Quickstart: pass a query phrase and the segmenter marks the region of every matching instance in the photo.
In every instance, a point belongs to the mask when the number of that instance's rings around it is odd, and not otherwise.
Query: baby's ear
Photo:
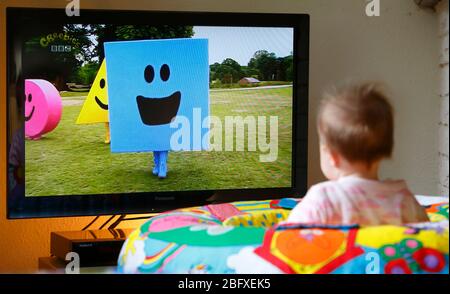
[[[340,154],[336,151],[332,149],[328,148],[327,147],[328,151],[327,153],[329,154],[331,165],[336,168],[339,168],[341,164],[342,159]]]

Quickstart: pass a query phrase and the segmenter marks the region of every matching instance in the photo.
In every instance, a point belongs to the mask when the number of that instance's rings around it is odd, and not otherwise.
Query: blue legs
[[[167,172],[167,167],[168,151],[161,151],[160,153],[159,168],[159,172],[158,177],[161,178],[166,178]]]
[[[153,175],[157,176],[159,173],[159,161],[160,163],[159,156],[159,151],[154,151],[153,153],[154,163],[153,172],[152,170]]]
[[[154,163],[153,174],[158,176],[160,179],[166,178],[167,172],[167,165],[168,151],[153,151],[154,157]]]

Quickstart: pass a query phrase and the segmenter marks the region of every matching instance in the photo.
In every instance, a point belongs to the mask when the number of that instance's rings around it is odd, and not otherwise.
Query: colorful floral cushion
[[[434,204],[428,207],[427,208],[427,213],[431,221],[434,222],[444,221],[449,219],[449,204],[448,202],[446,203],[440,203]]]
[[[118,271],[122,273],[357,273],[444,273],[448,273],[449,237],[448,230],[448,203],[432,205],[426,209],[433,223],[425,223],[403,226],[384,226],[360,228],[356,226],[331,226],[275,225],[285,219],[298,200],[293,199],[266,201],[248,201],[175,210],[150,219],[131,235],[123,246],[118,262]]]

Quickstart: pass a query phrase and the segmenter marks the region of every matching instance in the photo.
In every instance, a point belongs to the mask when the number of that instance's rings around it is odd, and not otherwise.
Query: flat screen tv
[[[189,206],[217,202],[302,196],[306,190],[307,169],[309,16],[301,14],[267,14],[95,10],[81,10],[79,16],[67,16],[63,9],[7,8],[7,77],[7,109],[7,162],[8,218],[25,218],[117,214],[131,214],[157,212]]]

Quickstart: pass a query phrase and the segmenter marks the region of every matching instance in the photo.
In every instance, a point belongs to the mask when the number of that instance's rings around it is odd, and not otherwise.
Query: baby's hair
[[[364,83],[362,84],[354,84],[334,89],[325,93],[319,109],[317,125],[320,139],[324,143],[331,149],[337,152],[350,162],[363,162],[370,165],[374,162],[384,158],[390,158],[392,153],[394,142],[393,134],[394,130],[393,109],[386,96],[381,89],[381,85],[377,83]]]

